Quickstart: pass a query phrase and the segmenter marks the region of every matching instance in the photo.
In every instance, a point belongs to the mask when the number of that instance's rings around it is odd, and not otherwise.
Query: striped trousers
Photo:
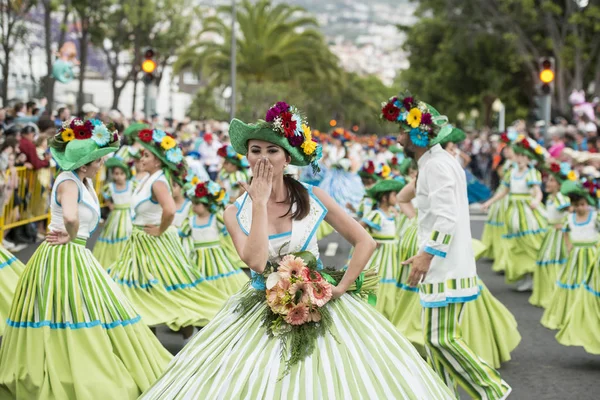
[[[422,317],[425,339],[425,345],[430,365],[445,382],[449,388],[453,388],[458,399],[457,383],[474,399],[494,400],[507,398],[511,390],[510,386],[500,378],[499,373],[476,355],[463,340],[459,323],[464,306],[464,303],[453,303],[444,307],[430,308],[423,308]]]

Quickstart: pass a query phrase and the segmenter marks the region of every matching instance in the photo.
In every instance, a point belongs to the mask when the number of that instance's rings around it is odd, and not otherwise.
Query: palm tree
[[[329,79],[339,71],[337,60],[329,50],[318,28],[318,24],[314,17],[308,16],[303,8],[284,4],[272,5],[270,0],[261,0],[255,4],[248,0],[242,0],[236,15],[238,28],[237,39],[237,73],[241,80],[248,82],[261,82],[265,81],[286,82],[307,79]],[[202,33],[197,41],[183,50],[175,64],[176,71],[188,69],[201,74],[213,84],[224,85],[229,83],[229,75],[231,48],[231,25],[222,19],[220,15],[231,15],[231,6],[218,7],[217,15],[205,19]],[[202,37],[204,33],[215,33],[224,41],[208,40]]]

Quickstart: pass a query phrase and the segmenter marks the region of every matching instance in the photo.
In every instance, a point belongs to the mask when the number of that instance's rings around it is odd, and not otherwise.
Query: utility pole
[[[236,28],[235,30],[236,22],[236,0],[232,0],[232,11],[231,16],[232,20],[231,25],[231,87],[232,91],[231,95],[230,112],[230,121],[235,117],[236,109],[236,45]]]

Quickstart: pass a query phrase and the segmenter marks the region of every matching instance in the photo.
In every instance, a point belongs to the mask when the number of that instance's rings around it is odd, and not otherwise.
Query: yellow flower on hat
[[[535,153],[542,156],[543,152],[542,146],[537,146],[535,149]]]
[[[221,202],[225,198],[226,192],[223,188],[219,193],[218,197],[216,199],[217,202]]]
[[[238,153],[237,155],[237,159],[240,160],[242,160],[244,156],[243,155]]]
[[[196,186],[200,181],[198,177],[194,176],[191,181],[191,184],[194,186]]]
[[[61,134],[61,137],[64,142],[68,142],[72,141],[75,137],[74,131],[70,128],[66,128]]]
[[[567,175],[567,178],[571,181],[575,181],[577,178],[575,171],[571,170]]]
[[[600,190],[597,190],[596,193],[597,198],[600,198]]]
[[[176,145],[176,140],[169,136],[165,136],[161,141],[161,147],[165,150],[169,150],[175,147]]]
[[[523,134],[519,134],[517,137],[517,142],[521,142],[525,137]]]
[[[416,128],[419,127],[420,123],[421,123],[422,113],[419,109],[415,107],[415,108],[411,109],[407,117],[406,116],[406,121],[412,128]]]
[[[302,143],[301,147],[306,155],[310,155],[313,154],[317,147],[317,143],[311,140],[306,140]]]
[[[387,178],[391,172],[391,170],[389,166],[387,165],[383,165],[382,168],[381,176],[384,178]]]
[[[305,141],[311,141],[312,139],[312,135],[310,127],[305,124],[302,124],[302,128],[305,139]]]

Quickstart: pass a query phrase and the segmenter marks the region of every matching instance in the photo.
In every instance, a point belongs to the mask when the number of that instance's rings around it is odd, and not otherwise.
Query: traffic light
[[[331,119],[329,124],[330,124],[331,127],[335,127],[337,125],[337,121],[335,119]]]
[[[539,61],[539,70],[540,90],[542,94],[546,95],[551,94],[554,88],[555,70],[555,63],[554,58],[550,57],[542,57]]]
[[[154,59],[155,53],[153,49],[149,48],[144,52],[144,58],[142,61],[141,68],[144,73],[144,82],[148,83],[152,81],[154,77],[154,72],[156,69],[157,65]]]

